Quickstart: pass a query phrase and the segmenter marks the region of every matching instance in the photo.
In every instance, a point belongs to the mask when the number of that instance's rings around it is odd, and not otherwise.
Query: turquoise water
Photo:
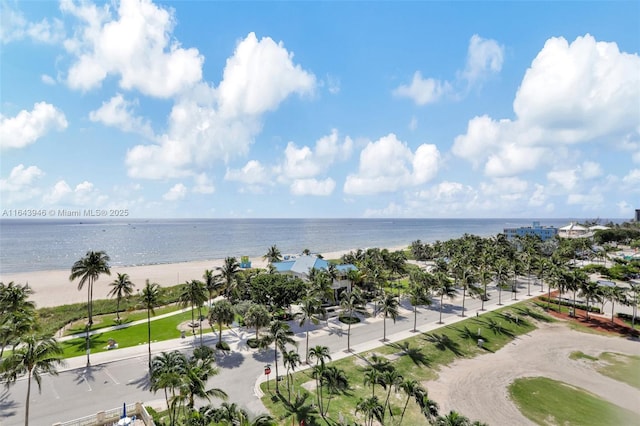
[[[569,219],[216,219],[78,221],[58,219],[54,220],[0,220],[0,272],[8,273],[58,269],[67,269],[89,250],[104,250],[110,255],[112,267],[216,259],[232,256],[239,257],[245,255],[252,257],[262,256],[272,244],[276,244],[282,253],[298,253],[307,248],[314,252],[325,252],[358,248],[407,246],[413,241],[419,239],[425,242],[461,237],[465,233],[486,236],[496,235],[506,227],[530,226],[536,220],[546,226],[562,226],[568,224]]]

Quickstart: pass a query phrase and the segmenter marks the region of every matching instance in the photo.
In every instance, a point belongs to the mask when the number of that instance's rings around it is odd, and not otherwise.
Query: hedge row
[[[596,306],[590,305],[587,308],[587,305],[576,303],[575,307],[582,310],[600,314],[602,313],[600,308]],[[560,300],[560,305],[570,307],[574,307],[574,305],[571,301]],[[546,302],[550,299],[546,296],[539,296],[539,300]],[[558,298],[551,298],[550,303],[558,305]]]

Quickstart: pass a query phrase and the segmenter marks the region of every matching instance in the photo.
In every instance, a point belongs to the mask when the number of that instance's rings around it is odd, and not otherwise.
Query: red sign
[[[265,367],[264,373],[265,371],[265,375],[269,375],[271,372],[271,370],[268,366],[266,369]]]

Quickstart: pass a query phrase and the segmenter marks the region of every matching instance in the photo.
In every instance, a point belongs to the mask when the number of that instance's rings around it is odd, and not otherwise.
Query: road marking
[[[85,374],[83,374],[82,377],[87,385],[89,389],[89,391],[92,391],[92,389],[87,379]]]
[[[109,371],[107,368],[104,368],[104,371],[107,376],[115,383],[113,384],[119,385],[120,383]]]
[[[60,397],[55,387],[54,382],[55,381],[51,380],[51,388],[54,394],[56,399],[60,399]]]

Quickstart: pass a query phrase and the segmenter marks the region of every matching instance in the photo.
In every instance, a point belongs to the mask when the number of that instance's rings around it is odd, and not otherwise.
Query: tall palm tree
[[[430,290],[432,286],[432,275],[420,270],[411,270],[409,281],[410,283],[408,295],[409,301],[413,307],[414,315],[413,333],[417,331],[417,320],[418,306],[431,305]]]
[[[209,294],[209,307],[214,297],[214,293],[217,295],[220,290],[222,289],[223,283],[220,275],[214,275],[213,270],[205,270],[203,276],[204,283],[205,287]]]
[[[62,349],[54,337],[48,336],[44,336],[31,333],[26,335],[22,336],[20,340],[10,355],[0,363],[0,378],[9,386],[13,384],[23,375],[27,375],[27,393],[25,403],[25,426],[28,426],[29,418],[30,398],[32,378],[37,382],[39,392],[41,389],[41,380],[42,374],[46,374],[57,375],[56,367],[65,364],[62,360]]]
[[[341,295],[340,306],[342,310],[350,319],[353,318],[355,313],[365,315],[367,311],[366,310],[365,302],[360,289],[356,287],[350,292],[343,292]],[[347,351],[351,352],[350,343],[350,333],[352,320],[348,320],[347,347]]]
[[[163,352],[159,355],[153,357],[151,364],[150,381],[150,391],[155,392],[161,389],[164,391],[165,399],[168,410],[170,425],[174,425],[176,420],[176,404],[172,403],[176,400],[176,392],[180,387],[182,383],[182,377],[186,374],[187,366],[187,360],[184,354],[178,351]]]
[[[462,311],[460,316],[465,317],[465,300],[468,289],[472,296],[477,293],[475,284],[477,279],[477,277],[473,267],[469,265],[464,265],[460,270],[459,281],[458,281],[463,290],[462,299]]]
[[[148,361],[149,371],[151,371],[151,332],[150,319],[152,314],[155,315],[155,308],[159,302],[159,285],[155,283],[150,283],[147,278],[146,284],[142,291],[140,300],[147,313],[148,337]]]
[[[126,273],[117,273],[117,278],[109,285],[113,288],[109,291],[108,296],[117,298],[117,322],[120,323],[120,303],[123,297],[130,296],[133,292],[134,285]]]
[[[179,300],[182,307],[191,306],[191,324],[192,332],[195,338],[195,321],[194,310],[196,306],[200,309],[202,305],[207,299],[206,290],[204,283],[198,280],[192,280],[185,283],[179,296]],[[201,320],[199,320],[200,328],[200,343],[202,346],[202,331]]]
[[[389,293],[385,293],[379,300],[379,312],[383,317],[383,341],[386,341],[386,321],[387,317],[391,317],[395,323],[396,319],[399,314],[399,301],[397,297]]]
[[[255,327],[255,337],[256,341],[259,340],[259,329],[268,326],[270,322],[271,318],[270,314],[266,306],[259,304],[252,304],[248,309],[244,317],[244,322],[247,327]]]
[[[507,259],[499,258],[494,264],[494,274],[496,281],[496,285],[498,289],[498,305],[502,305],[501,298],[502,289],[507,286],[510,275],[510,264]]]
[[[335,366],[331,365],[332,366],[326,366],[322,374],[322,381],[326,384],[328,393],[329,395],[333,395],[339,392],[343,391],[348,388],[349,381],[345,371]],[[325,417],[329,409],[331,399],[330,396],[321,416]]]
[[[110,275],[110,268],[109,264],[110,258],[104,251],[88,251],[84,257],[75,262],[72,266],[69,280],[72,281],[79,278],[78,287],[79,292],[87,283],[87,296],[88,322],[86,328],[86,343],[87,365],[90,366],[90,331],[93,323],[92,316],[92,309],[93,287],[96,280],[103,274]]]
[[[361,398],[358,402],[355,409],[355,413],[362,412],[365,417],[365,426],[372,426],[374,419],[380,422],[383,422],[384,408],[376,396],[373,396],[369,398]]]
[[[315,360],[316,364],[314,367],[313,372],[314,377],[316,380],[316,389],[318,406],[321,413],[323,413],[322,384],[322,376],[325,368],[325,364],[327,360],[331,360],[329,349],[327,346],[316,345],[310,350],[309,354],[309,358]]]
[[[440,298],[439,315],[440,313],[438,324],[443,324],[442,319],[443,303],[444,297],[451,299],[455,298],[456,290],[450,278],[443,272],[436,272],[434,276],[434,295]]]
[[[291,402],[291,390],[290,381],[291,377],[290,370],[295,372],[295,368],[301,363],[300,358],[298,352],[293,350],[289,350],[288,352],[283,352],[283,364],[286,368],[287,385],[288,397],[289,402]]]
[[[214,357],[207,357],[201,358],[193,356],[187,359],[186,372],[181,378],[180,392],[181,400],[187,401],[187,407],[192,411],[195,404],[195,397],[208,400],[209,402],[211,397],[215,397],[223,400],[227,400],[228,396],[225,392],[217,388],[213,388],[207,389],[207,382],[215,375],[219,374],[219,370],[213,366],[214,361]]]
[[[263,257],[263,259],[267,260],[269,264],[275,263],[276,262],[280,262],[282,259],[282,255],[280,251],[277,247],[276,245],[272,245],[267,251],[267,252]]]
[[[290,327],[286,322],[278,320],[273,320],[270,324],[268,334],[263,339],[263,345],[266,346],[272,343],[274,344],[274,362],[276,373],[276,393],[279,394],[278,369],[278,351],[286,352],[286,345],[289,344],[295,345],[296,343],[292,337],[294,334]]]
[[[438,415],[439,409],[438,403],[428,397],[428,393],[426,389],[420,387],[415,390],[414,399],[421,409],[421,411],[427,420],[430,424]]]
[[[300,310],[299,315],[299,326],[303,327],[307,324],[312,323],[316,325],[319,323],[320,317],[325,317],[325,311],[322,307],[319,299],[315,298],[310,294],[308,294],[301,302],[299,308]],[[307,327],[306,335],[305,363],[308,363],[309,351],[309,330]]]
[[[387,409],[387,407],[392,416],[391,408],[389,403],[390,395],[393,389],[398,389],[402,382],[403,378],[398,372],[395,368],[389,370],[382,373],[380,378],[380,382],[385,389],[386,387],[387,393],[383,407],[383,420]]]
[[[447,415],[440,416],[435,420],[435,425],[440,426],[470,426],[471,424],[470,420],[466,417],[462,415],[455,411],[451,410]]]
[[[599,286],[597,282],[586,280],[581,283],[580,290],[580,295],[587,301],[586,308],[586,319],[589,320],[590,308],[589,310],[590,302],[596,303],[601,301],[601,294]]]
[[[223,325],[227,325],[227,326],[233,322],[235,317],[235,314],[233,306],[229,301],[225,300],[220,300],[211,307],[209,314],[209,320],[210,324],[217,323],[218,326],[219,336],[218,342],[216,346],[219,348],[222,348],[222,331]]]
[[[30,332],[37,331],[39,327],[36,321],[35,307],[35,303],[27,299],[34,293],[28,284],[22,285],[16,284],[12,281],[7,284],[0,282],[0,360],[4,352],[5,347],[21,336]]]
[[[240,270],[240,265],[235,257],[226,257],[224,260],[223,266],[217,268],[221,273],[223,280],[225,284],[225,296],[230,299],[235,289],[236,279],[236,275]]]
[[[372,396],[376,395],[375,394],[375,386],[380,383],[381,378],[380,377],[381,373],[378,369],[374,368],[367,368],[364,373],[364,386],[371,385],[372,387]]]

